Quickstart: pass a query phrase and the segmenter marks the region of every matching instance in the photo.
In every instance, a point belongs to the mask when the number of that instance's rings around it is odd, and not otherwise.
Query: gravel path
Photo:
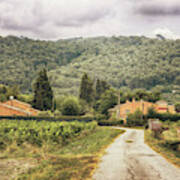
[[[103,156],[102,161],[99,165],[99,167],[93,176],[93,180],[180,180],[180,168],[178,168],[168,162],[162,157],[151,149],[151,148],[144,143],[144,130],[125,129],[126,131],[125,133],[115,140],[115,142],[107,149],[107,153]]]

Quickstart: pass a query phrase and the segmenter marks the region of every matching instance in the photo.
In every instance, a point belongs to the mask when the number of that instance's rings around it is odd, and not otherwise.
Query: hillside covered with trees
[[[34,40],[23,37],[20,38],[12,36],[0,37],[0,69],[1,73],[0,80],[0,84],[13,85],[19,85],[21,90],[26,93],[32,91],[32,85],[36,75],[40,68],[45,67],[49,72],[49,76],[50,82],[56,95],[65,94],[70,94],[78,95],[81,77],[85,71],[95,80],[98,78],[106,81],[115,88],[120,89],[127,87],[131,89],[140,88],[144,88],[148,90],[157,89],[163,92],[164,96],[175,101],[180,101],[180,40],[166,40],[152,39],[144,37],[139,37],[135,36],[131,37],[113,37],[81,38],[53,41],[44,41]]]

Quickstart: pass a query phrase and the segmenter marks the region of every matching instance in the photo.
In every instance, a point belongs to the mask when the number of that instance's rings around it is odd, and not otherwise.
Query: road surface
[[[106,153],[102,158],[102,160],[98,168],[93,176],[93,180],[180,180],[180,169],[171,164],[162,157],[157,153],[155,152],[148,146],[144,143],[144,130],[126,129],[125,133],[115,140],[115,142],[107,149]]]

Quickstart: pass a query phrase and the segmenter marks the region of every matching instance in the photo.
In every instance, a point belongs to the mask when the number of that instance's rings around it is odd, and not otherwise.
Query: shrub
[[[101,126],[119,126],[124,124],[124,121],[122,120],[111,121],[105,120],[100,120],[102,121],[98,121],[98,125]]]
[[[176,103],[175,105],[175,109],[177,113],[180,113],[180,103]]]
[[[50,111],[42,111],[40,112],[39,112],[38,116],[41,117],[53,117],[53,113]]]
[[[73,97],[67,97],[64,101],[62,105],[62,114],[65,115],[71,115],[69,116],[74,115],[79,115],[80,113],[81,108],[79,102],[77,98]]]
[[[171,149],[175,151],[178,151],[180,145],[180,141],[175,141],[165,140],[164,143],[160,144],[163,146],[169,149]]]
[[[159,113],[155,112],[152,114],[153,113],[148,113],[146,117],[146,118],[151,119],[158,119],[162,121],[166,121],[171,120],[169,121],[178,122],[176,121],[180,120],[180,114],[176,114],[164,113]]]
[[[148,109],[148,113],[147,113],[149,117],[152,117],[156,115],[156,112],[154,108],[152,107]]]
[[[33,94],[21,94],[18,96],[18,100],[23,101],[21,102],[26,102],[27,103],[32,104],[33,98]]]
[[[90,109],[87,103],[85,103],[87,102],[81,99],[79,100],[80,108],[80,115],[85,115],[89,110]]]
[[[127,120],[127,126],[141,126],[145,125],[145,121],[146,122],[143,116],[143,114],[139,109],[137,110],[132,114],[132,113],[128,115]]]
[[[103,114],[97,114],[95,117],[96,120],[99,121],[107,119],[107,116]]]
[[[54,116],[57,117],[61,116],[62,114],[59,110],[55,110],[54,112]]]
[[[67,97],[63,95],[56,97],[55,100],[56,110],[61,111],[62,111],[62,105],[64,101]]]
[[[0,94],[0,102],[4,102],[8,99],[7,98],[4,94]]]

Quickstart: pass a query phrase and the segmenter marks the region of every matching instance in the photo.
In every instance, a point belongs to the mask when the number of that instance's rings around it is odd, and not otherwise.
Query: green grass
[[[146,130],[145,133],[145,142],[156,151],[166,158],[169,161],[175,165],[179,167],[180,167],[180,152],[177,148],[177,147],[172,144],[176,144],[174,143],[179,142],[179,140],[177,136],[176,129],[178,125],[179,122],[177,123],[164,124],[164,125],[169,127],[169,130],[164,132],[163,133],[159,139],[155,138],[154,138],[153,134],[150,130]]]
[[[112,129],[107,127],[97,127],[90,131],[85,130],[80,133],[76,136],[71,137],[66,143],[62,144],[48,142],[48,143],[43,142],[41,146],[34,144],[29,143],[28,141],[23,143],[19,145],[15,142],[8,145],[5,149],[1,150],[1,154],[0,158],[4,163],[4,169],[10,168],[11,164],[5,163],[11,160],[16,161],[16,168],[19,171],[12,170],[10,174],[16,174],[16,179],[21,180],[27,179],[28,180],[50,180],[64,180],[72,179],[81,180],[90,179],[98,163],[101,156],[104,152],[104,149],[112,142],[115,137],[124,132],[124,131],[116,129]],[[22,170],[23,166],[23,161],[28,168]],[[3,176],[3,172],[4,171],[0,170],[0,180]],[[0,164],[1,167],[1,161]]]

